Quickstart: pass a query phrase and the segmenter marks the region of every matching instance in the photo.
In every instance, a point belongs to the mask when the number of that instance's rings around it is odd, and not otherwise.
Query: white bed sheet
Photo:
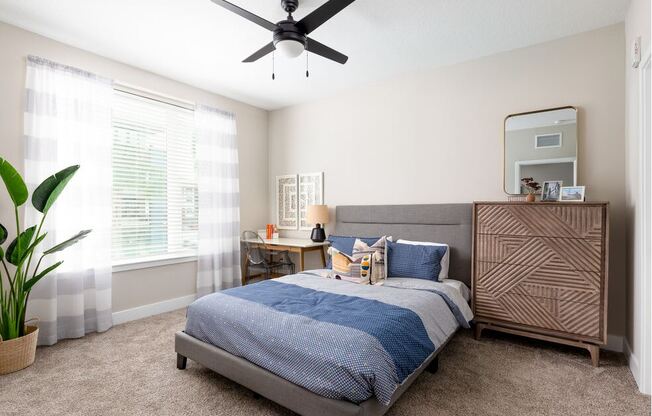
[[[470,301],[471,297],[470,289],[469,288],[466,284],[461,281],[455,280],[456,279],[446,278],[448,279],[443,279],[441,282],[450,286],[453,287],[459,291],[464,299],[468,302]]]
[[[446,278],[448,279],[444,279],[440,282],[457,290],[464,299],[469,303],[471,295],[470,290],[463,282],[450,278]],[[331,271],[330,269],[317,269],[313,270],[308,270],[299,273],[304,273],[315,274],[323,277],[327,277]],[[389,278],[390,281],[393,278]]]

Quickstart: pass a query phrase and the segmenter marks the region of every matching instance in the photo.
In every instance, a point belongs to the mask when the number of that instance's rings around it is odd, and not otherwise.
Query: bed
[[[184,369],[188,358],[302,415],[383,415],[424,370],[437,371],[439,354],[459,327],[467,327],[472,316],[461,291],[450,284],[406,279],[390,279],[381,287],[360,285],[321,277],[318,271],[297,274],[203,297],[189,307],[187,329],[176,334],[177,368]],[[333,235],[372,236],[388,235],[409,240],[444,242],[451,247],[450,276],[470,285],[472,216],[470,204],[442,204],[436,205],[361,206],[337,206]]]

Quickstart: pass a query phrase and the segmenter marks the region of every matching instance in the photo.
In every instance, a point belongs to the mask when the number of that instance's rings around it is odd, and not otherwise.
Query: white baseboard
[[[609,351],[624,353],[624,342],[625,338],[623,336],[615,335],[608,335],[607,340],[607,344],[602,348]]]
[[[195,300],[195,294],[172,299],[125,310],[112,313],[113,325],[116,325],[127,322],[144,318],[151,316],[168,312],[183,308],[187,306]]]
[[[634,355],[632,350],[626,338],[624,342],[625,348],[625,354],[627,357],[630,371],[631,371],[638,386],[641,386],[639,361],[638,358]]]
[[[638,357],[634,354],[630,345],[626,338],[624,342],[625,351],[628,361],[630,370],[635,380],[640,392],[647,395],[651,395],[649,381],[644,380],[645,376],[640,366],[640,362]]]

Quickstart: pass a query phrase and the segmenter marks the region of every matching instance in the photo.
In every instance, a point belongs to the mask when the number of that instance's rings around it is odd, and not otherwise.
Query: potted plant
[[[28,200],[29,194],[23,179],[13,166],[0,156],[0,176],[4,183],[14,208],[16,236],[4,249],[2,246],[10,236],[6,227],[0,223],[0,298],[0,374],[5,374],[20,370],[30,365],[34,362],[38,333],[38,328],[33,325],[26,325],[25,315],[30,293],[34,285],[62,264],[62,260],[42,269],[41,262],[45,257],[65,249],[87,236],[91,230],[83,230],[72,237],[43,251],[36,260],[34,255],[36,249],[48,233],[41,231],[49,210],[80,166],[71,166],[47,178],[34,190],[31,200],[33,207],[42,214],[40,223],[27,228],[21,227],[19,209]]]
[[[526,178],[522,178],[521,181],[528,192],[526,199],[527,202],[535,202],[535,194],[541,189],[541,185],[538,182],[534,181],[532,177],[528,177]]]

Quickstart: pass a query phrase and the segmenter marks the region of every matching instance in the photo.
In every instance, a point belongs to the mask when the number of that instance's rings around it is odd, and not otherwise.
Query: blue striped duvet
[[[396,388],[460,326],[467,327],[472,316],[469,307],[458,292],[441,283],[412,279],[390,279],[382,286],[368,286],[303,273],[207,295],[189,306],[186,333],[250,361],[290,381],[325,397],[359,403],[374,396],[382,403],[388,404]]]

